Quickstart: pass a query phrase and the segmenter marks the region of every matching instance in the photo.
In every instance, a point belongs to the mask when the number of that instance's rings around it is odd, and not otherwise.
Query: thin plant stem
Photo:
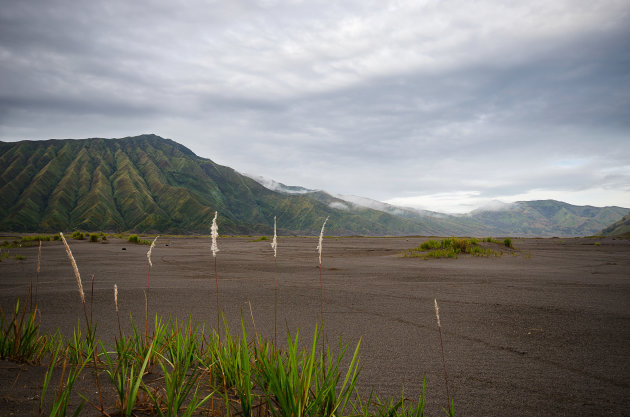
[[[445,362],[445,357],[443,344],[443,340],[441,326],[439,314],[439,309],[438,304],[436,298],[434,301],[437,321],[440,338],[441,353],[443,369],[445,378],[445,382],[447,397],[447,410],[449,410],[449,414],[450,416],[451,404],[451,399],[449,391],[448,383],[448,379],[446,367]]]
[[[118,311],[116,311],[118,323],[118,326],[120,338],[121,342],[123,339],[122,329],[121,325],[120,316]]]
[[[325,333],[323,307],[323,288],[322,265],[322,261],[323,239],[324,229],[328,220],[328,216],[323,223],[322,226],[319,238],[319,241],[317,249],[319,253],[319,264],[320,286],[320,309],[321,319],[322,347],[322,355],[326,356],[325,341]]]
[[[114,286],[114,296],[115,308],[117,317],[120,339],[122,342],[123,338],[122,330],[119,312],[118,301],[118,289],[116,283]]]
[[[104,414],[104,405],[102,396],[102,392],[99,378],[98,373],[97,361],[96,352],[96,347],[92,351],[92,358],[94,370],[94,374],[98,392],[99,398],[100,411]],[[83,301],[83,308],[85,316],[87,329],[88,337],[92,339],[90,342],[93,347],[96,343],[95,332],[92,331],[92,327],[91,323],[88,319],[87,309],[86,304],[84,299]]]
[[[250,314],[256,337],[257,343],[260,347],[260,342],[256,326],[254,318],[253,313],[251,302],[251,301],[248,300],[249,307],[250,311]]]
[[[154,238],[151,244],[149,249],[147,252],[148,267],[147,286],[147,291],[145,295],[145,344],[148,344],[148,307],[150,288],[150,275],[152,264],[151,257],[152,251],[159,236],[159,235]]]
[[[91,277],[91,285],[90,304],[90,322],[93,323],[93,311],[94,291],[94,274],[92,274]]]
[[[41,257],[42,242],[41,240],[39,241],[38,256],[36,272],[36,276],[35,295],[35,304],[37,307],[38,303],[38,287],[39,275],[40,271]]]
[[[325,360],[326,355],[325,342],[325,334],[324,330],[325,328],[324,324],[323,301],[323,285],[322,268],[321,259],[320,262],[320,266],[319,270],[320,274],[320,308],[321,320],[322,350],[322,354]],[[325,368],[324,370],[324,375],[325,373]]]
[[[145,300],[145,345],[148,345],[148,300],[148,296],[147,291],[143,291]]]
[[[216,294],[217,322],[217,332],[219,336],[219,343],[221,343],[220,320],[219,290],[218,285],[217,264],[216,259],[216,255],[219,250],[217,245],[218,231],[217,221],[218,213],[216,210],[214,217],[212,221],[211,230],[211,239],[212,243],[211,248],[214,260],[215,289]]]
[[[150,276],[151,266],[149,263],[148,271],[147,286],[147,290],[145,294],[145,343],[148,343],[148,304],[150,288]]]
[[[92,333],[91,323],[88,317],[86,303],[81,278],[76,261],[68,244],[62,232],[60,232],[60,236],[65,247],[69,259],[73,268],[83,308],[89,337],[95,338],[95,332]],[[96,349],[93,349],[93,357],[94,371],[99,397],[101,412],[104,412],[104,409],[98,372],[96,360]],[[95,343],[94,339],[91,343]]]
[[[274,233],[272,241],[271,246],[274,252],[274,347],[276,346],[277,340],[277,310],[278,290],[277,267],[277,223],[276,216],[274,216]]]
[[[216,257],[214,257],[214,264],[215,286],[216,298],[217,320],[217,331],[219,335],[219,342],[221,342],[220,321],[220,317],[219,296],[218,280],[217,269],[217,264]]]
[[[275,278],[274,297],[274,346],[276,346],[277,342],[277,316],[278,296],[278,292],[277,269],[277,259],[274,255],[274,274]]]
[[[322,265],[321,261],[319,266],[320,284],[320,311],[322,326],[322,335],[323,333],[324,324],[323,303],[323,284],[322,269]]]

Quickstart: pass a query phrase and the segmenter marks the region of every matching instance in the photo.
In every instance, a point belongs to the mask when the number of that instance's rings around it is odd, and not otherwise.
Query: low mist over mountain
[[[394,206],[357,196],[338,196],[297,186],[289,186],[259,177],[254,179],[201,157],[176,142],[152,134],[120,139],[98,139],[0,142],[0,231],[47,232],[79,229],[91,231],[125,231],[175,233],[208,233],[214,211],[218,211],[220,233],[234,234],[269,233],[273,230],[273,217],[277,216],[280,234],[318,234],[324,218],[330,217],[325,233],[337,235],[369,235],[574,236],[595,234],[628,213],[628,209],[617,207],[579,207],[556,201],[519,202],[493,210],[480,210],[467,215],[455,216]]]

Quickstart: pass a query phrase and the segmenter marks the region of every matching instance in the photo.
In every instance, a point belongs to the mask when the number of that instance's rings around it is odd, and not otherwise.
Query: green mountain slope
[[[325,233],[335,235],[394,235],[527,236],[579,236],[595,234],[626,214],[629,209],[617,207],[582,207],[551,200],[513,203],[500,210],[488,211],[479,210],[467,215],[457,216],[397,207],[358,197],[348,201],[323,192],[275,184],[298,194],[274,191],[232,169],[197,156],[193,152],[176,142],[152,134],[120,139],[98,139],[0,142],[0,230],[20,232],[48,232],[78,229],[92,231],[125,231],[175,233],[207,233],[215,210],[219,212],[221,233],[234,234],[272,233],[273,217],[277,215],[280,232],[286,234],[318,234],[324,219],[330,217]]]
[[[619,236],[630,237],[630,212],[621,219],[610,225],[602,230],[599,234],[606,236]]]
[[[525,201],[517,202],[501,210],[484,211],[480,210],[472,212],[470,216],[474,221],[484,224],[494,235],[533,236],[585,236],[597,234],[600,230],[628,212],[628,208],[616,207],[605,207],[601,208],[589,206],[577,206],[554,200],[540,200],[538,201]]]
[[[418,224],[376,210],[346,211],[337,209],[306,195],[286,195],[272,191],[229,168],[200,157],[176,142],[152,135],[118,139],[51,140],[0,143],[0,231],[53,231],[79,229],[92,230],[186,233],[192,232],[207,233],[215,210],[220,213],[221,233],[269,233],[273,226],[273,217],[277,216],[280,229],[285,233],[318,234],[324,219],[330,217],[326,231],[332,234],[365,234],[374,235],[423,233]]]

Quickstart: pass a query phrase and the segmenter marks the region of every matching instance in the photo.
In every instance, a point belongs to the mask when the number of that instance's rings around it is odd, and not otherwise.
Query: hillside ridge
[[[77,230],[120,232],[125,231],[152,233],[207,233],[215,210],[219,213],[222,234],[267,234],[272,232],[274,215],[278,218],[279,231],[284,234],[314,235],[319,233],[323,219],[330,217],[325,233],[333,235],[550,236],[580,236],[596,234],[628,213],[629,209],[618,207],[575,206],[554,200],[529,201],[503,205],[500,209],[480,210],[464,215],[451,215],[395,206],[356,196],[334,196],[322,190],[313,190],[271,182],[263,184],[228,167],[199,156],[180,143],[151,134],[123,138],[53,139],[38,141],[0,142],[0,230],[18,232],[42,232]]]

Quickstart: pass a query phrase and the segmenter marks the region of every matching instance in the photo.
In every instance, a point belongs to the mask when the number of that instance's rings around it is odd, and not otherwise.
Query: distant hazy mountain
[[[220,233],[229,234],[271,233],[276,215],[280,232],[286,234],[318,234],[324,219],[330,217],[325,233],[335,235],[375,235],[568,236],[593,235],[630,211],[617,207],[580,207],[554,201],[520,202],[490,210],[480,210],[464,216],[456,216],[395,206],[358,196],[334,196],[322,191],[286,185],[259,177],[255,180],[197,155],[176,142],[152,134],[120,139],[98,139],[0,142],[0,231],[48,232],[78,229],[92,231],[128,231],[172,233],[207,233],[215,210],[219,212]]]
[[[607,227],[602,230],[599,234],[606,236],[623,236],[630,237],[630,212],[621,219]]]
[[[554,200],[541,200],[539,201],[525,201],[517,202],[495,210],[482,210],[474,211],[469,215],[472,219],[485,225],[496,234],[508,234],[516,236],[585,236],[598,234],[601,229],[627,213],[629,209],[620,207],[609,207],[577,206]]]
[[[497,201],[493,204],[464,215],[453,215],[392,205],[364,197],[344,195],[333,196],[322,191],[310,190],[312,197],[340,209],[355,210],[359,207],[369,208],[387,213],[419,224],[426,234],[447,235],[496,236],[550,237],[555,236],[585,236],[598,234],[602,229],[628,212],[629,209],[620,207],[609,207],[577,206],[554,200],[524,201],[512,203],[504,203]],[[280,183],[279,191],[286,192],[287,186]],[[264,179],[265,182],[279,184],[272,180]],[[293,188],[307,189],[299,187],[288,187]]]

